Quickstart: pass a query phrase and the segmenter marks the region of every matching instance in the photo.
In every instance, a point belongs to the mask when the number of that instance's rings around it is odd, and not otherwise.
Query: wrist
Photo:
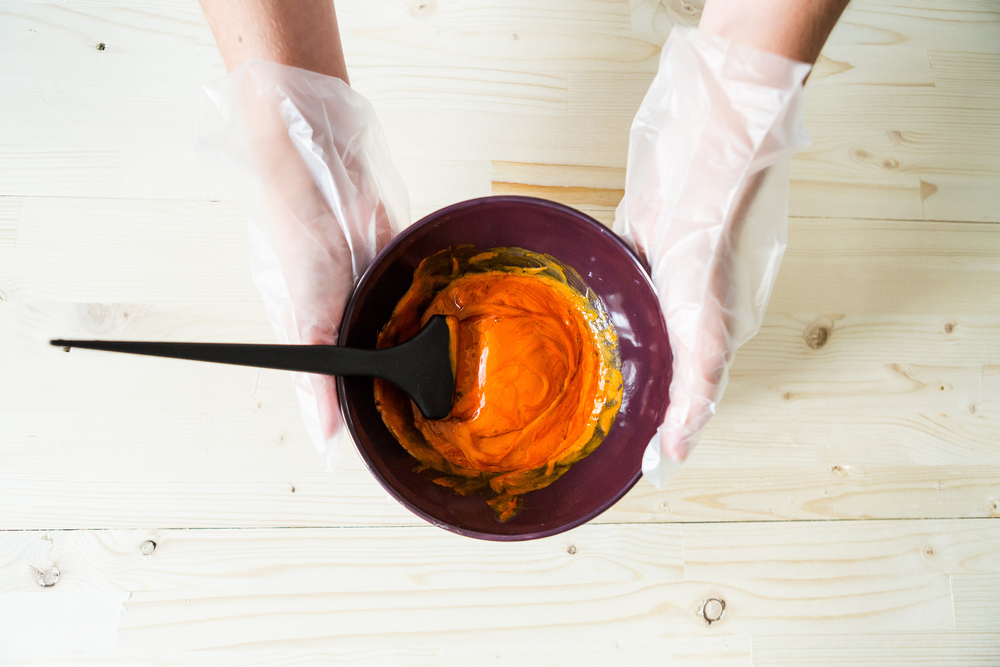
[[[814,64],[826,40],[847,3],[847,0],[756,0],[752,2],[737,0],[711,0],[706,4],[699,26],[700,32],[725,38],[735,43],[774,53],[799,62]]]

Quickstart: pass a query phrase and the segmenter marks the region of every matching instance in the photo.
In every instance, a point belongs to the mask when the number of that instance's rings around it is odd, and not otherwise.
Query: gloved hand
[[[811,66],[688,28],[674,28],[662,51],[658,72],[632,123],[624,198],[617,210],[614,229],[649,262],[667,326],[673,357],[673,372],[666,418],[649,444],[643,460],[643,473],[652,483],[662,489],[696,443],[721,398],[736,349],[756,334],[761,324],[786,245],[789,156],[809,145],[802,123],[802,84]]]
[[[199,105],[195,146],[248,211],[252,273],[279,341],[288,344],[336,344],[340,320],[354,285],[376,254],[395,234],[409,224],[409,202],[406,187],[392,163],[379,123],[369,102],[340,79],[289,66],[252,59],[224,79],[204,88]],[[297,373],[293,378],[308,433],[331,470],[339,456],[334,437],[341,424],[334,377]]]

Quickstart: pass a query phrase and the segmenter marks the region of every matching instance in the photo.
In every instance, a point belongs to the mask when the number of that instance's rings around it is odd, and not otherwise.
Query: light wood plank
[[[16,242],[18,222],[20,217],[20,212],[21,200],[18,198],[6,197],[0,197],[0,252],[5,248],[12,248]]]
[[[205,18],[197,4],[185,1],[152,3],[75,1],[71,3],[23,2],[4,2],[2,7],[5,28],[3,50],[20,55],[27,62],[31,53],[48,52],[63,56],[72,54],[73,59],[88,58],[91,63],[108,63],[124,56],[147,55],[159,52],[157,73],[168,70],[171,60],[190,58],[186,65],[193,64],[198,56],[207,56],[200,61],[208,68],[221,63]],[[49,58],[49,66],[56,64],[62,58]],[[182,75],[187,68],[181,66],[173,75]],[[101,42],[105,43],[105,50],[99,52],[96,47]],[[97,71],[92,73],[99,75],[103,65],[97,65]],[[171,58],[163,58],[163,53],[171,54]]]
[[[88,196],[111,197],[117,195],[117,185],[119,153],[106,145],[90,150],[72,150],[46,149],[43,145],[33,151],[29,145],[12,147],[5,141],[4,149],[0,161],[0,182],[3,188],[0,195],[39,195],[60,193],[70,196]]]
[[[380,109],[396,108],[411,111],[416,109],[477,111],[516,114],[530,114],[562,116],[566,114],[566,76],[558,72],[548,73],[519,72],[503,69],[415,65],[411,67],[402,66],[358,67],[351,70],[352,85]]]
[[[764,528],[741,524],[737,526],[706,524],[684,526],[685,542],[684,555],[685,577],[691,579],[710,575],[721,579],[771,581],[778,570],[780,580],[791,582],[811,578],[816,572],[809,563],[820,563],[845,579],[864,579],[884,570],[930,575],[942,573],[989,578],[1000,564],[1000,521],[986,520],[889,522],[881,521],[831,522],[810,522],[791,524],[769,524]],[[733,548],[736,539],[741,549]],[[873,571],[873,562],[879,563]]]
[[[1000,221],[1000,175],[978,176],[936,175],[923,178],[920,186],[928,193],[924,198],[924,217],[928,219],[963,221]]]
[[[983,393],[984,413],[991,416],[1000,414],[1000,376],[1000,364],[987,364],[982,367],[982,379]]]
[[[988,0],[975,0],[958,5],[930,0],[906,0],[902,2],[882,1],[851,3],[831,35],[831,42],[864,45],[894,45],[916,43],[929,48],[958,52],[995,53],[995,46],[1000,36],[1000,23],[996,6]]]
[[[199,381],[208,390],[195,393],[189,408],[156,409],[162,394],[136,390],[147,401],[111,424],[102,413],[72,408],[42,421],[40,412],[28,411],[6,415],[4,486],[15,500],[4,507],[3,522],[9,528],[122,526],[154,524],[203,526],[420,524],[419,520],[391,501],[365,470],[346,437],[342,443],[344,455],[335,475],[326,475],[302,429],[298,409],[286,378],[275,377],[276,387],[265,391],[266,376],[256,382],[248,375],[244,392]],[[997,516],[996,413],[977,432],[973,421],[886,418],[862,419],[845,427],[843,419],[802,419],[798,428],[788,428],[788,418],[730,420],[729,409],[722,410],[693,456],[664,493],[643,482],[598,521],[669,521],[900,517]],[[212,392],[235,395],[235,407],[212,407]],[[98,393],[90,384],[81,389]]]
[[[544,588],[588,582],[601,589],[616,581],[659,583],[680,582],[683,578],[681,526],[601,526],[532,542],[501,543],[472,540],[427,526],[421,528],[238,530],[206,531],[167,530],[26,532],[5,534],[0,569],[3,591],[44,594],[32,575],[32,568],[43,570],[60,563],[67,571],[51,592],[104,592],[122,590],[148,593],[147,601],[241,596],[256,588],[261,594],[286,595],[381,593],[417,594],[438,591],[466,591],[469,598],[493,594],[507,606],[518,606],[519,592],[538,587],[540,600],[545,598]],[[139,547],[149,539],[157,544],[151,555],[144,555]],[[256,565],[271,562],[274,570],[261,577]],[[363,608],[382,604],[356,598]],[[587,598],[586,591],[566,593]],[[515,584],[515,590],[504,590],[504,584]],[[418,605],[420,595],[410,595]]]
[[[352,54],[347,63],[363,67],[410,65],[451,67],[457,60],[476,67],[508,69],[511,62],[527,64],[533,72],[564,71],[568,69],[620,72],[643,71],[655,72],[663,40],[657,36],[604,28],[578,29],[519,23],[512,24],[491,23],[460,27],[426,25],[359,27],[342,33],[345,52]]]
[[[575,200],[575,204],[605,205],[615,207],[622,198],[625,175],[625,170],[621,168],[589,166],[570,164],[547,164],[492,161],[492,178],[495,190],[498,184],[509,185],[539,186],[549,188],[572,188],[576,190],[592,190],[596,193],[590,198],[578,196]],[[569,204],[566,198],[557,200]]]
[[[967,51],[952,52],[946,51],[929,51],[928,57],[933,74],[936,88],[950,90],[975,90],[978,94],[996,99],[1000,94],[995,85],[998,78],[997,70],[1000,65],[1000,53],[971,53]]]
[[[897,87],[924,87],[935,86],[935,81],[926,49],[903,46],[857,45],[833,43],[826,46],[809,76],[808,83],[809,87],[833,85],[883,85]]]
[[[72,300],[105,302],[215,300],[228,302],[259,299],[249,276],[245,212],[236,204],[157,201],[97,200],[86,198],[26,198],[19,204],[17,245],[0,246],[0,289],[13,300]],[[946,223],[792,219],[789,228],[789,244],[770,307],[778,312],[880,313],[886,315],[940,314],[946,317],[984,315],[1000,311],[1000,228],[988,224],[957,227]],[[472,191],[480,181],[473,177],[468,188]],[[429,186],[427,199],[437,196]]]
[[[479,0],[451,0],[447,2],[405,3],[383,0],[367,1],[349,0],[338,6],[338,17],[342,16],[348,30],[356,27],[403,26],[415,26],[480,27],[484,24],[497,23],[516,25],[556,27],[582,30],[595,29],[628,30],[630,26],[629,6],[627,0],[550,0],[540,3],[529,0],[512,0],[499,5]]]
[[[196,665],[205,663],[195,662],[196,658],[191,658],[185,661],[180,660],[165,660],[162,655],[157,659],[124,659],[111,657],[94,659],[81,657],[61,659],[47,659],[39,660],[31,659],[24,661],[19,660],[8,663],[8,667],[106,667],[171,667],[183,665]]]
[[[811,133],[812,145],[802,153],[793,158],[794,180],[831,180],[834,184],[858,181],[861,174],[872,180],[883,181],[888,185],[908,183],[907,177],[916,176],[932,180],[938,176],[970,176],[997,175],[1000,171],[995,153],[989,149],[1000,143],[990,136],[981,134],[974,139],[957,132],[902,130],[873,127],[862,131],[840,132],[835,128],[820,128]],[[925,199],[934,193],[925,192]]]
[[[109,658],[115,653],[118,627],[125,608],[122,604],[129,596],[123,591],[77,593],[73,592],[60,592],[53,595],[40,595],[36,592],[0,592],[0,660],[6,665],[14,661],[29,660],[63,659],[78,656]],[[40,575],[32,570],[31,576],[37,579]]]
[[[956,628],[966,632],[990,633],[995,637],[1000,637],[1000,621],[995,613],[981,613],[986,610],[995,608],[995,602],[1000,596],[1000,567],[998,561],[1000,554],[994,552],[989,567],[991,573],[972,576],[966,575],[955,575],[952,579],[952,588],[956,606]],[[994,655],[1000,658],[1000,650]],[[998,648],[1000,648],[1000,640],[998,640]]]
[[[838,182],[793,178],[790,185],[789,210],[798,215],[817,218],[836,217],[843,218],[902,219],[923,220],[922,181],[918,176],[901,176],[890,179],[880,179],[875,182]]]
[[[952,665],[958,667],[996,667],[999,663],[997,657],[1000,652],[1000,643],[994,635],[952,633],[948,634],[928,633],[873,635],[848,635],[837,637],[788,637],[779,635],[753,638],[754,667],[790,667],[808,664],[818,667],[854,667],[858,665],[878,665],[884,667],[937,667],[941,665]]]
[[[778,469],[765,465],[738,469],[685,467],[672,479],[668,488],[661,492],[645,482],[638,485],[603,518],[609,521],[749,521],[888,518],[911,519],[958,516],[969,517],[992,517],[998,515],[995,499],[1000,479],[993,466],[856,466],[847,462],[819,467],[785,467]],[[828,460],[851,459],[846,456],[830,456]],[[774,456],[773,452],[767,449],[762,456]]]
[[[49,463],[27,473],[16,459],[28,458],[26,448],[14,452],[13,471],[0,472],[0,485],[12,500],[4,505],[0,518],[8,529],[126,527],[146,525],[199,527],[423,525],[422,521],[388,498],[344,441],[342,460],[334,474],[326,474],[303,433],[269,424],[264,433],[248,440],[252,444],[270,436],[270,442],[257,446],[238,439],[247,429],[212,430],[205,416],[183,416],[166,425],[174,438],[191,434],[191,440],[181,445],[145,435],[140,427],[156,428],[163,422],[151,419],[143,423],[125,422],[123,437],[136,436],[116,448],[127,451],[116,459],[105,450],[72,471],[68,463],[82,456],[70,451],[64,463],[57,459],[71,446],[65,444],[43,451]],[[1000,481],[994,466],[859,465],[845,462],[858,460],[845,455],[828,458],[842,463],[824,466],[776,466],[765,463],[736,469],[700,464],[696,455],[663,492],[642,481],[625,498],[597,519],[597,523],[639,522],[746,521],[979,517],[999,516],[997,493]],[[83,441],[100,438],[101,430],[85,433]],[[716,458],[724,458],[728,447],[717,447]],[[762,446],[762,457],[775,455]],[[112,462],[99,468],[101,459]]]
[[[486,663],[492,665],[516,667],[603,667],[613,664],[667,664],[680,667],[753,667],[751,640],[745,636],[714,637],[661,637],[630,641],[620,640],[597,641],[583,637],[569,645],[554,648],[550,642],[504,642],[492,645],[467,645],[455,647],[441,647],[440,666],[445,667]]]
[[[459,201],[491,195],[491,168],[488,161],[459,161],[395,160],[395,164],[403,177],[409,191],[413,222],[417,221],[425,214]]]
[[[406,7],[344,3],[345,31],[378,32],[375,46],[348,47],[358,89],[372,97],[387,126],[395,154],[406,159],[553,161],[623,167],[628,123],[651,78],[651,69],[603,74],[572,58],[575,39],[594,56],[594,44],[607,44],[606,63],[619,58],[618,35],[594,33],[592,28],[625,20],[625,3],[595,3],[577,8],[559,4],[509,6],[500,13],[508,26],[563,25],[570,33],[541,35],[528,46],[494,44],[494,56],[505,62],[482,65],[477,33],[467,30],[498,10],[478,2]],[[196,10],[183,13],[172,4],[139,12],[93,4],[68,9],[26,4],[11,12],[14,55],[46,45],[75,56],[69,63],[19,57],[21,68],[10,72],[11,95],[2,112],[8,121],[0,137],[12,150],[0,168],[0,187],[7,194],[229,199],[228,193],[190,151],[190,130],[197,85],[222,73],[206,26]],[[904,20],[887,43],[881,27],[866,36],[852,31],[852,8],[838,29],[807,90],[807,124],[817,145],[794,162],[791,211],[799,215],[995,221],[1000,132],[994,112],[997,75],[989,54],[949,55],[948,42],[935,41],[945,31],[928,29],[949,13],[939,5],[888,6],[872,3],[856,6],[862,24]],[[989,12],[951,11],[966,30],[961,49],[965,53],[988,41],[996,29]],[[425,32],[440,29],[446,63],[422,63]],[[697,3],[670,3],[667,23],[689,21],[698,11]],[[89,127],[88,136],[67,152],[64,127]],[[571,113],[590,114],[573,120],[554,117],[534,131],[538,114],[561,113],[565,104]],[[89,46],[89,34],[104,34],[114,48],[100,53]],[[406,51],[391,66],[376,59],[395,58],[380,40],[384,38]],[[180,53],[167,69],[156,57],[164,51]],[[886,146],[887,137],[907,137],[900,147]],[[476,44],[476,55],[463,55],[467,39]],[[521,113],[532,113],[532,124],[516,120]],[[633,17],[645,11],[643,3],[633,3]],[[366,49],[383,54],[365,60]],[[959,66],[963,58],[971,64],[968,73]]]
[[[919,315],[847,314],[783,313],[769,310],[759,333],[736,354],[741,371],[764,371],[783,366],[793,366],[800,370],[818,370],[848,364],[874,364],[892,362],[923,365],[972,366],[1000,357],[1000,320],[989,315],[954,318]]]
[[[59,604],[59,595],[128,595],[117,635],[119,658],[198,649],[218,659],[250,651],[305,651],[319,655],[353,651],[380,644],[384,650],[440,649],[443,664],[488,656],[515,631],[520,648],[503,651],[512,665],[519,651],[532,647],[539,655],[591,647],[610,653],[613,643],[634,655],[651,655],[654,648],[720,655],[718,639],[729,636],[731,657],[745,660],[745,637],[854,633],[869,637],[900,631],[949,632],[955,621],[949,578],[956,574],[969,577],[994,566],[1000,535],[993,521],[923,521],[703,526],[584,526],[565,535],[529,543],[499,544],[463,539],[432,528],[327,530],[129,531],[26,532],[0,534],[0,580],[4,595],[34,596],[42,607]],[[703,600],[714,597],[727,603],[721,620],[708,625],[701,615]],[[35,570],[54,567],[63,572],[52,589],[41,589],[33,578]],[[982,619],[991,611],[971,605],[966,611]]]
[[[159,203],[113,199],[69,198],[24,198],[21,203],[16,247],[1,251],[0,288],[13,300],[139,301],[176,301],[199,300],[212,293],[221,301],[260,299],[250,278],[245,213],[236,203],[168,202]]]
[[[699,22],[704,5],[704,0],[629,0],[631,15],[631,29],[636,32],[651,32],[665,38],[674,25],[691,26],[696,26]]]
[[[1000,228],[990,224],[953,226],[947,223],[810,220],[801,219],[789,221],[789,243],[769,306],[776,311],[877,312],[884,315],[941,313],[984,314],[997,311],[1000,306],[1000,274],[991,268],[1000,250]]]

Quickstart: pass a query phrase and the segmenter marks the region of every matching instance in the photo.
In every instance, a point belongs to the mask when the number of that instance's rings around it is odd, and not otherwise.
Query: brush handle
[[[395,347],[382,350],[369,350],[341,347],[334,345],[289,345],[210,343],[86,340],[52,340],[52,346],[88,349],[160,357],[330,375],[357,376],[373,376],[391,380],[402,357]]]
[[[398,346],[377,350],[350,348],[332,345],[283,345],[89,340],[51,340],[51,345],[67,348],[78,348],[245,366],[340,376],[369,376],[381,378],[393,383],[409,394],[423,414],[430,419],[442,419],[450,413],[455,383],[452,367],[449,324],[444,316],[434,315],[416,336]]]

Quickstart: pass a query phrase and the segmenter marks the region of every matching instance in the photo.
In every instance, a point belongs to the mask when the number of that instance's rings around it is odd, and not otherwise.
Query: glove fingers
[[[310,375],[310,381],[315,392],[320,427],[325,440],[330,439],[339,429],[342,423],[342,418],[337,397],[336,386],[336,379],[329,376]]]
[[[694,337],[694,349],[685,347],[681,342],[672,343],[673,358],[673,376],[670,389],[670,400],[661,434],[660,446],[663,453],[673,460],[683,461],[696,443],[701,431],[715,412],[716,406],[724,391],[727,380],[727,368],[733,352],[727,327],[727,318],[719,299],[709,299],[705,304]]]

